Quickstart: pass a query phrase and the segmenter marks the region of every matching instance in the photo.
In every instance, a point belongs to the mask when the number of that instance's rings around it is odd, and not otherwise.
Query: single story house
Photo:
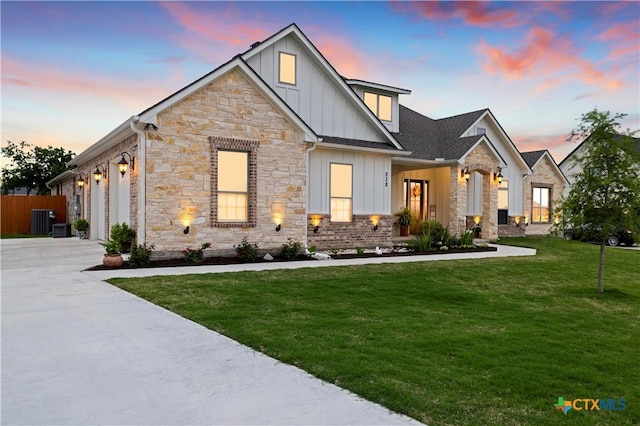
[[[558,198],[567,182],[548,152],[522,154],[489,109],[434,120],[402,105],[401,98],[412,91],[389,85],[342,77],[296,25],[292,24],[154,105],[129,118],[68,163],[75,177],[55,182],[57,190],[77,200],[77,215],[90,220],[90,239],[106,240],[111,224],[126,222],[137,230],[139,241],[155,245],[159,253],[171,253],[210,241],[215,252],[230,252],[244,237],[265,249],[278,248],[290,239],[319,247],[389,246],[395,233],[394,214],[406,205],[418,219],[436,219],[455,233],[480,226],[483,238],[496,239],[500,236],[545,233],[552,222],[551,201]]]

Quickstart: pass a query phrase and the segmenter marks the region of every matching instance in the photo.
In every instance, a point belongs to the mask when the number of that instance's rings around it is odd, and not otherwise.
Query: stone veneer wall
[[[483,212],[481,220],[482,232],[482,238],[494,240],[498,238],[497,211],[498,189],[497,183],[493,181],[492,171],[496,169],[496,164],[492,155],[485,144],[479,144],[472,152],[467,155],[464,166],[451,167],[451,193],[450,197],[451,205],[451,216],[449,224],[450,231],[457,233],[461,232],[465,229],[470,229],[467,220],[467,211],[468,183],[460,175],[461,171],[464,167],[469,166],[471,171],[477,170],[483,174]]]
[[[529,225],[525,229],[525,235],[544,235],[549,234],[553,225],[553,214],[550,215],[551,222],[545,223],[533,223],[531,214],[532,208],[532,199],[533,187],[538,185],[543,186],[551,186],[551,196],[552,202],[550,207],[552,211],[560,204],[563,196],[565,182],[557,174],[555,166],[551,164],[550,159],[546,156],[533,167],[534,174],[524,178],[524,212],[529,221]]]
[[[147,140],[147,200],[146,204],[147,242],[156,246],[156,257],[176,257],[187,246],[196,247],[208,242],[212,244],[209,254],[233,254],[233,245],[238,245],[245,236],[250,243],[257,243],[261,250],[277,249],[289,239],[304,242],[307,227],[305,151],[307,147],[302,141],[302,136],[238,70],[233,70],[158,115],[158,130],[150,133]],[[211,204],[212,192],[211,141],[217,138],[257,142],[255,226],[212,227]],[[282,217],[282,230],[276,233],[273,218],[276,213]],[[183,220],[192,221],[189,234],[183,234]]]
[[[450,169],[450,180],[451,184],[450,195],[450,218],[448,226],[451,234],[460,235],[466,228],[467,196],[467,182],[460,175],[461,171],[463,167],[452,166]]]
[[[83,206],[81,210],[81,217],[88,220],[91,228],[94,224],[91,223],[92,212],[91,199],[91,191],[93,179],[93,174],[98,164],[103,165],[108,172],[107,178],[103,177],[99,185],[105,185],[105,234],[108,239],[111,224],[109,220],[109,182],[115,178],[120,178],[120,173],[112,174],[110,168],[110,164],[118,163],[121,159],[121,153],[125,151],[135,157],[136,165],[135,171],[130,169],[126,172],[130,174],[130,217],[128,223],[132,228],[137,229],[138,225],[138,170],[137,166],[140,164],[137,152],[137,134],[124,139],[116,145],[105,152],[78,166],[74,171],[78,176],[82,173],[89,178],[82,189],[78,188],[76,184],[77,178],[71,182],[76,188],[81,197],[81,203],[84,203],[84,196],[83,191],[86,191],[86,216],[82,214],[85,209]],[[86,235],[91,236],[90,229]]]
[[[309,246],[315,245],[318,249],[339,248],[347,248],[352,249],[358,246],[365,248],[372,248],[377,246],[384,247],[390,247],[392,244],[392,237],[394,217],[390,215],[353,215],[352,222],[331,222],[330,215],[310,214],[308,217],[308,222],[307,229]],[[379,216],[378,229],[374,231],[374,227],[371,220],[372,216]],[[318,225],[318,232],[314,234],[314,219],[320,218]]]

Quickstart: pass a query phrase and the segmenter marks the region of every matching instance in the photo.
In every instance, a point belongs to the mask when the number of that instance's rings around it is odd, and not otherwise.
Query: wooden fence
[[[1,215],[0,230],[0,234],[29,234],[31,231],[31,225],[32,209],[45,209],[54,210],[56,218],[52,223],[65,223],[67,216],[67,209],[66,196],[12,196],[0,196],[0,211]]]

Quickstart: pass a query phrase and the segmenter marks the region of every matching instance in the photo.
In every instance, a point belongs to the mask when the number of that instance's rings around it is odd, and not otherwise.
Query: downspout
[[[310,172],[309,168],[310,160],[309,162],[310,153],[317,148],[317,142],[314,142],[311,147],[306,149],[305,154],[306,168],[305,173],[306,171],[306,203],[305,214],[308,215],[309,200],[310,192]],[[308,218],[305,218],[305,247],[308,247]]]
[[[137,212],[138,216],[137,239],[139,244],[144,244],[146,241],[146,132],[138,128],[136,124],[139,122],[139,116],[134,116],[130,124],[131,130],[137,134],[139,139],[138,146],[138,207]]]

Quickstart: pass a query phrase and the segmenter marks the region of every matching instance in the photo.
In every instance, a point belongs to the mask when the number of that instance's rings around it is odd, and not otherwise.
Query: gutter
[[[137,212],[138,216],[138,244],[142,244],[146,243],[146,132],[141,130],[136,126],[139,121],[139,116],[133,116],[130,122],[130,129],[138,135],[138,208]]]

